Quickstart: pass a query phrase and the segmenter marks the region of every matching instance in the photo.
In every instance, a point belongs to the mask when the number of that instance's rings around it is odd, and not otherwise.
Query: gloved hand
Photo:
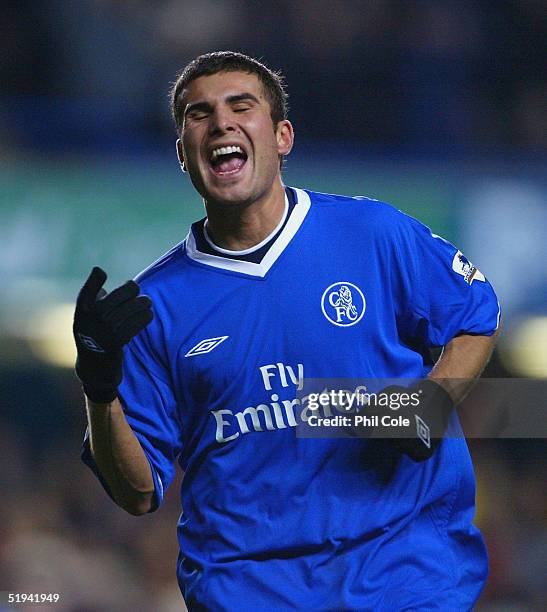
[[[82,384],[86,396],[95,403],[109,403],[117,397],[117,388],[122,379],[123,346],[153,320],[150,297],[139,295],[139,286],[135,281],[129,281],[108,294],[102,287],[108,275],[99,267],[94,267],[78,295],[74,317],[73,330],[77,350],[76,373]]]
[[[382,402],[381,407],[370,405],[362,412],[367,416],[376,416],[378,424],[370,432],[370,428],[362,428],[360,435],[364,434],[368,438],[387,439],[401,452],[409,456],[412,460],[419,462],[429,459],[439,445],[446,431],[449,416],[454,406],[454,402],[448,392],[438,383],[431,379],[425,379],[410,388],[393,385],[382,390],[377,396],[384,395],[389,396]],[[408,421],[408,425],[396,424],[398,419]],[[412,400],[401,403],[401,394]]]

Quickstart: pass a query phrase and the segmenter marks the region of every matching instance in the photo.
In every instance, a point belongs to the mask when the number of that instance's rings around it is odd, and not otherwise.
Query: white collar
[[[190,259],[213,267],[259,277],[264,277],[269,270],[285,249],[302,224],[309,210],[311,203],[309,196],[306,192],[298,188],[294,188],[296,195],[297,202],[285,226],[260,263],[255,263],[202,252],[197,249],[195,238],[191,228],[185,240],[186,253]],[[258,245],[242,251],[221,250],[217,245],[212,245],[214,249],[226,254],[240,255],[249,253],[261,247],[277,232],[284,221],[283,218],[272,234]],[[286,210],[284,218],[287,214],[288,202],[286,202]]]
[[[207,229],[208,221],[206,218],[203,228],[203,232],[205,239],[211,248],[216,251],[225,255],[240,256],[250,254],[260,249],[272,239],[281,228],[285,222],[288,213],[289,205],[287,196],[285,193],[285,205],[283,214],[280,221],[269,235],[259,243],[246,249],[240,250],[230,250],[220,247],[213,242],[209,235]]]

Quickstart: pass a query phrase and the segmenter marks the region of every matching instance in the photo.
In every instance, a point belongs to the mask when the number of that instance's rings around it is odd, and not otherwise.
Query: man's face
[[[257,75],[240,72],[222,72],[213,75],[200,77],[192,81],[183,92],[185,106],[183,126],[178,156],[182,156],[194,186],[206,201],[219,203],[250,204],[270,190],[275,179],[279,174],[279,156],[287,154],[292,147],[293,135],[291,124],[286,120],[273,127],[269,104]]]

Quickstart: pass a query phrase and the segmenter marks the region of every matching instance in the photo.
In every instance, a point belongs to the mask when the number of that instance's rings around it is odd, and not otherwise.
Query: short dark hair
[[[238,71],[257,75],[263,86],[265,94],[270,106],[272,120],[274,127],[281,121],[287,118],[288,112],[288,95],[285,87],[284,78],[280,72],[273,71],[259,61],[241,53],[230,51],[218,51],[201,55],[188,64],[179,74],[171,90],[171,108],[178,135],[182,131],[184,107],[181,94],[190,82],[202,76],[207,76],[222,72],[234,72]]]

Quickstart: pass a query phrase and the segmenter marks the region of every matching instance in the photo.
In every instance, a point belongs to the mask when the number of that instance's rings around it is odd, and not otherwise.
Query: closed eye
[[[195,120],[200,120],[206,118],[208,115],[208,113],[201,111],[193,111],[195,112],[191,112],[186,115],[186,119]]]
[[[250,110],[251,107],[247,105],[242,105],[235,107],[233,110],[236,112],[241,112],[243,111]]]
[[[206,118],[212,110],[211,105],[204,101],[191,104],[186,107],[184,114],[184,119],[198,120]]]

